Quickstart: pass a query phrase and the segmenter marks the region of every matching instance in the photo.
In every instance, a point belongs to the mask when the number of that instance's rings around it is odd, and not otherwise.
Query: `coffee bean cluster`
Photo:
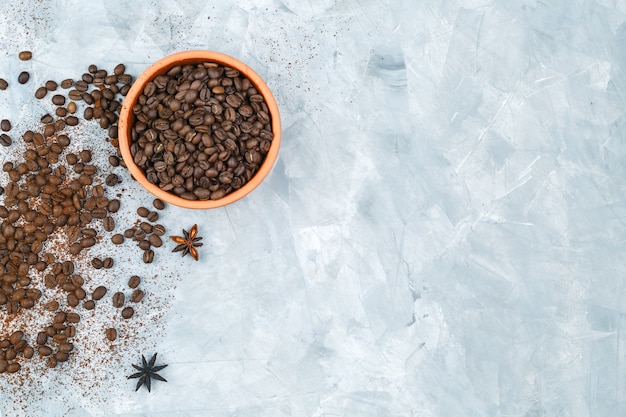
[[[152,263],[154,259],[154,251],[152,248],[159,248],[163,245],[162,238],[166,231],[165,227],[161,224],[152,224],[159,220],[159,214],[155,211],[151,211],[147,208],[142,206],[137,209],[137,214],[148,221],[138,220],[135,225],[125,230],[123,234],[114,234],[110,240],[117,245],[124,243],[125,239],[132,239],[143,252],[143,259],[144,263]],[[153,203],[154,207],[162,210],[165,206],[161,200],[155,199]]]
[[[124,319],[130,319],[135,313],[133,307],[129,306],[123,307],[127,297],[123,291],[117,291],[112,298],[112,303],[115,308],[120,308],[124,307],[121,312],[121,317]],[[128,287],[133,290],[130,296],[130,301],[133,303],[138,303],[142,301],[145,295],[144,291],[138,288],[142,279],[138,276],[134,275],[129,278]],[[106,338],[110,341],[116,341],[118,333],[116,328],[107,328],[105,331]],[[102,297],[106,292],[106,288],[100,287],[102,291]]]
[[[132,110],[136,120],[131,129],[131,152],[134,161],[144,172],[148,180],[163,190],[189,200],[212,200],[219,199],[245,185],[257,172],[270,148],[273,137],[270,113],[263,97],[249,79],[241,75],[237,70],[215,63],[204,63],[195,65],[176,66],[147,83]]]
[[[90,280],[90,274],[78,271],[74,260],[95,246],[102,240],[97,223],[107,232],[112,232],[116,226],[114,217],[121,205],[120,199],[108,197],[110,188],[121,182],[115,173],[105,174],[93,163],[91,150],[83,149],[75,153],[66,150],[71,142],[66,126],[76,126],[81,121],[76,100],[87,103],[82,119],[95,119],[108,134],[110,143],[117,148],[117,120],[121,99],[129,90],[133,78],[125,72],[125,67],[120,63],[111,75],[92,64],[78,82],[68,79],[61,82],[61,88],[77,87],[68,93],[70,101],[62,94],[53,94],[51,101],[55,108],[54,114],[42,115],[40,128],[26,131],[21,137],[26,149],[17,161],[5,160],[2,168],[9,180],[0,189],[3,200],[0,205],[0,312],[12,321],[27,309],[40,308],[54,315],[54,319],[33,338],[21,330],[15,330],[0,341],[0,372],[18,372],[21,367],[19,360],[32,358],[36,350],[50,368],[67,361],[74,350],[74,340],[81,317],[78,312],[81,307],[86,311],[94,310],[97,302],[106,295],[106,288],[99,286],[89,292],[94,285]],[[50,80],[34,94],[39,100],[58,89],[59,84]],[[114,261],[110,256],[103,259],[96,257],[90,263],[94,269],[114,267]],[[65,248],[68,259],[62,259],[45,249],[53,236],[56,247]],[[117,153],[109,157],[109,163],[113,168],[124,164]],[[14,140],[4,133],[0,138],[1,145],[10,146]],[[1,120],[0,127],[5,133],[12,129],[9,120]],[[131,301],[139,302],[144,297],[132,293]],[[135,312],[128,310],[121,317],[130,318]],[[37,283],[36,274],[41,274],[44,283]]]
[[[0,374],[5,372],[10,373],[14,373],[20,370],[21,366],[17,358],[20,356],[27,359],[33,358],[34,350],[24,338],[24,333],[21,331],[15,331],[8,337],[0,340]]]

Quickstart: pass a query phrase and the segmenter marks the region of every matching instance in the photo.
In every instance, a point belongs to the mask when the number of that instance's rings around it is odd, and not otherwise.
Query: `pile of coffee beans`
[[[67,361],[74,350],[78,323],[82,314],[95,309],[97,302],[105,297],[108,289],[92,281],[90,271],[78,271],[77,261],[102,241],[101,230],[112,233],[116,227],[115,216],[121,205],[120,199],[108,197],[121,180],[116,174],[104,172],[92,160],[92,151],[85,147],[76,152],[69,152],[71,133],[65,127],[80,124],[77,101],[86,103],[82,120],[95,119],[106,132],[115,153],[109,156],[109,165],[114,168],[123,165],[117,146],[117,123],[122,98],[127,93],[133,78],[125,72],[125,65],[119,64],[111,75],[92,64],[78,82],[68,78],[60,83],[61,89],[76,87],[67,94],[55,93],[50,100],[56,111],[41,117],[39,128],[28,130],[21,136],[25,150],[17,160],[5,160],[2,169],[9,181],[0,188],[1,203],[0,208],[0,313],[6,316],[6,323],[19,323],[26,310],[41,309],[44,317],[50,315],[50,321],[35,336],[24,329],[14,329],[6,335],[7,326],[0,327],[0,373],[20,371],[20,358],[31,359],[36,351],[50,368]],[[36,99],[42,99],[59,88],[58,82],[49,80],[35,91]],[[90,264],[95,269],[114,267],[113,257],[94,257]],[[131,302],[141,302],[144,296],[143,291],[137,290],[130,295]],[[127,306],[120,313],[124,320],[134,316],[134,308]],[[4,133],[0,137],[0,144],[11,147],[13,140]],[[0,127],[5,132],[11,130],[11,121],[1,120]],[[20,52],[21,60],[31,59],[32,53]],[[149,212],[151,219],[158,220],[158,212]],[[28,77],[21,74],[17,81],[28,81]],[[110,341],[112,332],[107,330],[106,336]],[[158,232],[166,233],[161,224]],[[155,256],[151,251],[150,263]]]
[[[135,164],[143,170],[148,180],[163,190],[189,200],[212,200],[219,199],[245,185],[257,172],[270,148],[273,137],[270,113],[263,97],[249,79],[235,69],[215,63],[208,62],[194,65],[176,66],[147,83],[132,110],[135,120],[131,130],[131,151]]]

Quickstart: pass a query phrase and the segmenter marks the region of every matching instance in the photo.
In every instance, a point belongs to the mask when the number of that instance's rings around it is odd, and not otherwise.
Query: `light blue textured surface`
[[[108,69],[123,61],[135,76],[160,57],[183,49],[212,49],[232,55],[252,66],[273,90],[283,116],[283,144],[277,164],[265,182],[249,197],[227,208],[193,213],[170,207],[164,221],[172,233],[197,222],[206,241],[197,265],[162,252],[157,263],[177,285],[161,289],[172,298],[154,334],[147,326],[142,343],[161,352],[169,383],[156,385],[152,393],[133,393],[126,363],[83,400],[84,388],[66,375],[66,399],[54,399],[45,388],[31,387],[36,404],[23,415],[224,416],[616,417],[626,415],[625,329],[626,149],[626,3],[622,0],[436,0],[267,0],[224,2],[190,1],[3,1],[0,7],[0,76],[18,73],[17,51],[32,49],[38,81],[80,75],[91,62]],[[1,93],[2,115],[28,125],[26,98],[8,90]],[[9,395],[0,394],[2,416],[18,413]],[[134,361],[139,351],[132,340],[126,343]]]

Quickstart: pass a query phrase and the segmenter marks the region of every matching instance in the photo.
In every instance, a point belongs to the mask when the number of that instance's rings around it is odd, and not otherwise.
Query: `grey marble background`
[[[187,49],[212,49],[232,55],[254,67],[273,91],[280,107],[284,131],[279,159],[266,181],[251,196],[223,209],[191,213],[171,207],[165,220],[172,231],[199,222],[206,242],[197,265],[173,257],[160,263],[177,284],[165,288],[172,298],[159,329],[145,338],[170,366],[163,373],[170,382],[154,386],[153,392],[132,392],[134,385],[124,379],[127,368],[86,397],[68,376],[64,397],[49,397],[44,384],[28,412],[14,405],[10,396],[0,393],[0,415],[145,416],[225,416],[616,417],[626,415],[625,329],[626,151],[626,2],[622,0],[283,0],[206,1],[202,0],[28,1],[4,0],[0,5],[0,73],[16,73],[18,50],[32,49],[38,80],[79,75],[93,62],[108,69],[123,61],[134,75],[165,55]],[[8,91],[2,95],[2,115],[27,124],[29,100]]]

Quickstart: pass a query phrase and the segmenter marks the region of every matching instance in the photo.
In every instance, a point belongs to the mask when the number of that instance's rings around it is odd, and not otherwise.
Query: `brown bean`
[[[130,319],[134,314],[134,310],[133,308],[129,306],[130,307],[125,307],[122,311],[121,316],[122,314],[122,318],[126,319]]]
[[[138,287],[141,281],[141,278],[138,276],[135,275],[131,276],[128,282],[128,286],[132,289],[134,289]]]
[[[92,295],[92,299],[95,300],[99,300],[103,298],[107,292],[107,288],[103,286],[99,286],[93,291]]]
[[[115,308],[119,308],[124,305],[125,297],[124,293],[122,292],[117,292],[113,295],[112,300],[113,305]]]
[[[114,328],[107,328],[105,332],[106,337],[109,341],[113,341],[116,340],[117,336],[117,330]]]

